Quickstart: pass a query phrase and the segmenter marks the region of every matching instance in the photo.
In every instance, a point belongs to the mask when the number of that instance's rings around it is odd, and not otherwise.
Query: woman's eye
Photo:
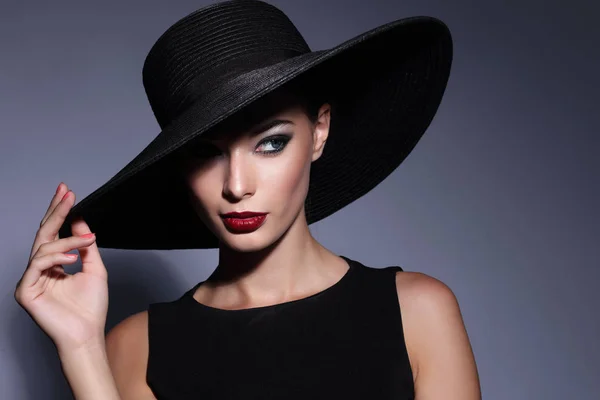
[[[262,141],[259,145],[257,151],[261,153],[272,154],[281,152],[285,147],[290,140],[290,136],[286,135],[278,135],[276,136],[272,136]]]

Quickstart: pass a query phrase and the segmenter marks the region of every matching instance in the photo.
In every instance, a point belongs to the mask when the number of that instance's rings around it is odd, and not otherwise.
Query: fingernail
[[[95,236],[95,234],[93,233],[90,233],[82,235],[79,237],[86,238],[91,238]]]
[[[72,191],[67,191],[61,200],[61,201],[66,199],[70,193]]]
[[[55,195],[56,194],[60,191],[62,184],[62,182],[60,182],[56,190],[56,191]]]

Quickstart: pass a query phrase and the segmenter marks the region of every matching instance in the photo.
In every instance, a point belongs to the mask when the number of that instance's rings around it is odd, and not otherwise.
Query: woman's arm
[[[59,355],[64,373],[76,400],[121,400],[109,365],[105,346],[102,340],[96,344],[86,348],[70,350],[59,351]]]
[[[65,375],[77,400],[157,400],[145,380],[148,357],[148,313],[144,311],[126,318],[118,324],[108,333],[103,341],[98,340],[97,344],[79,350],[59,351],[60,357]]]
[[[71,222],[72,237],[60,238],[58,233],[75,201],[75,194],[61,181],[52,199],[36,233],[25,271],[16,286],[14,296],[18,304],[23,307],[35,322],[53,341],[57,349],[65,375],[77,400],[121,400],[107,360],[104,334],[108,303],[107,271],[96,243],[95,235],[84,220],[79,218]],[[79,273],[65,273],[65,265],[72,265],[79,258],[83,267]],[[69,252],[77,249],[79,255]]]
[[[479,378],[473,353],[456,298],[450,289],[442,282],[425,274],[412,272],[398,272],[396,281],[407,345],[415,379],[415,400],[481,400],[481,395]]]
[[[157,400],[146,381],[146,370],[148,358],[148,311],[143,311],[126,318],[114,327],[103,340],[98,340],[96,344],[77,350],[59,351],[63,369],[76,400]]]

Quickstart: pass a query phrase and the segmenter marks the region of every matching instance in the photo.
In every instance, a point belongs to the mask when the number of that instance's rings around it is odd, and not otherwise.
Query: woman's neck
[[[345,261],[325,248],[313,238],[305,222],[292,226],[276,243],[258,252],[237,252],[222,246],[219,251],[219,265],[206,283],[200,286],[196,296],[203,303],[220,308],[244,308],[275,304],[308,296],[332,285],[344,275],[348,268]]]

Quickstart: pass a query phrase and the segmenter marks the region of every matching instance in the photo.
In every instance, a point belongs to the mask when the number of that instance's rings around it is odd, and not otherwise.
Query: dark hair
[[[283,86],[273,93],[276,97],[280,93],[289,98],[289,103],[285,105],[301,105],[312,124],[318,120],[318,112],[321,106],[327,102],[322,86],[315,80],[308,77],[305,78],[299,78]]]

